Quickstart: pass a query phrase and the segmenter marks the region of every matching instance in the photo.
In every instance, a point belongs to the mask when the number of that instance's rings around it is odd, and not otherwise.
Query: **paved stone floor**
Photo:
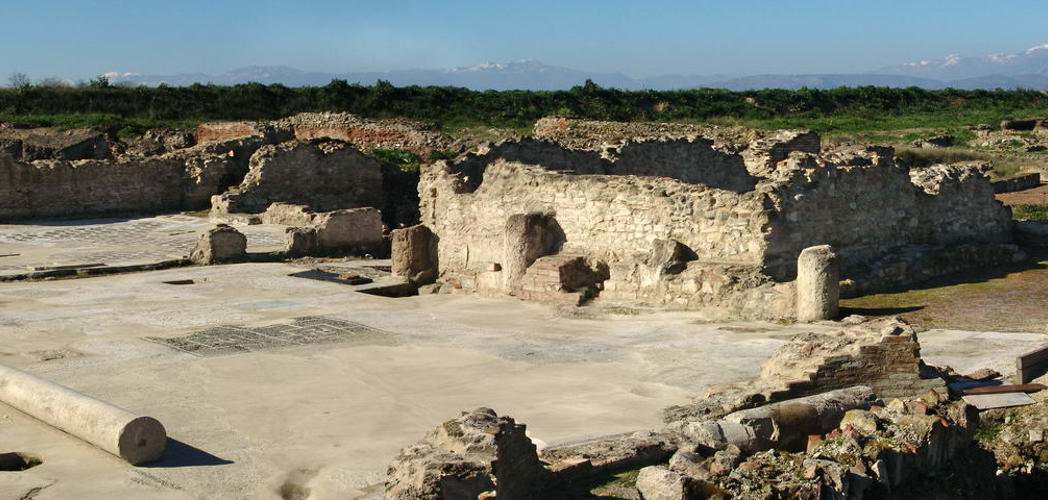
[[[132,219],[103,219],[39,222],[26,225],[0,224],[0,275],[23,273],[35,267],[96,264],[115,265],[142,264],[174,259],[189,255],[200,233],[212,225],[209,219],[184,215],[166,215]],[[284,226],[272,225],[237,226],[248,237],[249,251],[267,251],[282,249],[284,241]]]
[[[32,499],[92,499],[281,498],[280,492],[305,487],[315,500],[356,498],[380,491],[386,466],[397,452],[460,411],[486,405],[527,424],[534,439],[550,444],[659,426],[662,407],[683,402],[710,384],[742,380],[756,375],[759,365],[793,333],[834,328],[833,324],[785,326],[767,323],[710,324],[694,313],[572,316],[550,306],[465,295],[449,295],[391,298],[355,293],[347,285],[288,276],[306,268],[283,264],[241,264],[34,283],[0,283],[0,361],[164,422],[173,441],[161,463],[136,468],[0,404],[0,451],[20,451],[41,457],[43,464],[19,473],[0,473],[0,500],[17,499],[33,491]],[[1001,334],[941,330],[922,333],[924,353],[929,362],[947,362],[960,371],[986,366],[1008,371],[1013,356],[1045,341],[1044,334],[1013,333]],[[172,285],[164,282],[192,280],[194,284]]]

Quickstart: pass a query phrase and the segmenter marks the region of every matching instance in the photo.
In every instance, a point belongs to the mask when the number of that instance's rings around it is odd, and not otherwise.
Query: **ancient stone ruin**
[[[845,296],[895,288],[967,267],[1011,261],[1019,252],[1013,244],[1009,210],[995,200],[989,180],[974,166],[938,166],[912,171],[895,163],[891,148],[876,147],[821,150],[818,136],[805,132],[752,133],[755,139],[740,144],[726,131],[709,132],[711,138],[693,135],[640,136],[599,144],[585,134],[596,125],[581,123],[582,137],[570,141],[571,121],[540,122],[534,139],[515,140],[482,147],[453,161],[439,161],[424,167],[419,185],[421,220],[437,236],[441,280],[455,288],[564,303],[626,304],[708,311],[718,316],[774,319],[797,318],[799,297],[798,260],[805,248],[832,244]],[[835,293],[826,276],[818,283],[823,299],[832,299]],[[623,126],[620,135],[637,132],[634,127]]]
[[[211,210],[222,221],[255,221],[274,202],[308,205],[318,212],[366,207],[382,210],[387,225],[417,223],[417,202],[413,180],[406,188],[402,173],[393,171],[371,154],[378,150],[403,150],[428,158],[431,153],[457,147],[448,137],[427,124],[404,120],[373,121],[344,114],[304,114],[272,122],[215,122],[202,124],[193,132],[157,128],[126,144],[98,131],[6,127],[0,133],[0,221],[53,217],[64,218]]]
[[[308,205],[318,211],[365,207],[381,207],[383,203],[382,174],[380,162],[366,156],[352,146],[339,141],[310,141],[306,142],[292,142],[264,146],[252,155],[248,171],[242,182],[228,191],[212,198],[212,213],[219,216],[226,214],[260,214],[276,202]]]
[[[386,498],[392,500],[453,499],[474,499],[485,498],[518,499],[539,498],[542,490],[548,483],[548,472],[539,461],[535,447],[525,433],[525,426],[516,423],[511,417],[499,417],[492,409],[480,408],[447,422],[433,431],[421,442],[404,450],[389,468],[386,486]]]
[[[405,449],[390,465],[386,488],[387,498],[449,499],[458,498],[579,498],[594,481],[630,470],[637,471],[631,490],[645,499],[692,500],[711,498],[914,498],[925,492],[946,492],[952,484],[984,494],[994,493],[996,464],[983,461],[974,441],[980,417],[974,408],[950,396],[945,383],[958,380],[946,370],[924,366],[914,328],[896,319],[872,321],[852,316],[841,331],[828,334],[802,334],[792,339],[764,365],[759,379],[718,390],[687,411],[668,409],[672,419],[663,429],[587,440],[583,443],[536,450],[512,419],[496,416],[492,410],[479,409],[443,424],[418,443]],[[809,374],[802,382],[792,381],[801,373]]]

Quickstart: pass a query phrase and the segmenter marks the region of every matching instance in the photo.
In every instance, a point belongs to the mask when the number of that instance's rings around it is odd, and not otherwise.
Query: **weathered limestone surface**
[[[296,115],[270,122],[209,122],[199,125],[195,133],[197,142],[223,141],[248,137],[264,138],[268,143],[277,143],[297,139],[303,141],[330,139],[346,142],[365,152],[381,149],[410,151],[425,160],[432,152],[450,150],[456,147],[452,140],[431,124],[405,119],[371,120],[348,113],[301,113]]]
[[[140,156],[155,156],[191,147],[196,145],[196,138],[190,131],[162,128],[147,130],[142,136],[128,145],[126,153]]]
[[[308,205],[301,205],[279,202],[270,205],[260,218],[263,224],[276,224],[292,226],[305,226],[311,224],[316,213]]]
[[[212,196],[221,193],[240,182],[248,171],[248,163],[253,154],[262,146],[263,142],[256,138],[245,138],[219,142],[213,142],[176,150],[161,157],[181,161],[184,165],[184,172],[182,181],[183,199],[179,210],[201,210],[209,207]]]
[[[84,129],[63,130],[51,128],[0,128],[0,156],[7,156],[12,159],[28,161],[43,160],[85,160],[92,159],[101,160],[113,158],[112,146],[104,133],[96,130]]]
[[[866,409],[879,400],[871,388],[863,386],[856,386],[815,395],[733,412],[716,421],[682,422],[673,426],[687,438],[707,448],[720,450],[732,445],[744,451],[751,452],[773,449],[800,451],[805,449],[808,435],[825,433],[834,429],[849,410]]]
[[[453,147],[452,141],[431,124],[406,119],[370,120],[347,113],[302,113],[274,122],[273,127],[292,130],[298,140],[333,139],[347,142],[366,152],[378,149],[402,150],[413,152],[423,159],[428,158],[432,152],[448,150]]]
[[[407,277],[420,286],[433,282],[437,275],[436,243],[433,233],[425,225],[416,225],[406,228],[396,229],[391,232],[392,273],[396,276]]]
[[[128,411],[16,369],[0,365],[0,401],[69,434],[122,458],[134,466],[157,460],[164,452],[167,442],[166,430],[160,422],[150,417],[136,415]]]
[[[636,487],[644,500],[696,500],[706,498],[700,484],[693,479],[689,477],[661,466],[649,466],[640,470],[636,482]]]
[[[760,377],[747,383],[711,388],[708,395],[690,404],[668,408],[664,415],[667,421],[689,421],[720,418],[732,412],[770,402],[782,401],[860,385],[871,387],[876,395],[883,398],[907,397],[933,390],[945,392],[945,382],[921,363],[918,335],[910,325],[896,319],[863,322],[861,317],[848,317],[843,321],[850,325],[838,331],[825,334],[809,332],[794,336],[762,365]]]
[[[263,146],[251,157],[249,170],[240,185],[212,199],[212,210],[216,213],[262,213],[274,202],[308,205],[319,212],[368,206],[382,206],[383,197],[381,165],[377,160],[366,156],[350,145],[335,141],[294,142]]]
[[[315,213],[306,207],[286,204],[276,204],[267,211],[267,216],[272,220],[279,220],[283,223],[305,222],[301,225],[288,228],[286,234],[286,252],[293,257],[354,254],[361,255],[377,252],[382,246],[382,234],[383,228],[380,210],[370,207]]]
[[[195,263],[201,265],[207,265],[220,263],[233,262],[243,259],[246,254],[247,239],[245,235],[228,225],[219,224],[202,234],[189,257]]]
[[[386,498],[392,500],[474,500],[480,498],[493,498],[514,500],[541,499],[543,489],[549,485],[550,477],[539,460],[535,447],[525,434],[525,426],[508,417],[500,417],[491,409],[479,408],[446,422],[430,433],[421,441],[403,450],[389,467],[385,489]]]
[[[23,162],[0,157],[0,221],[38,217],[64,217],[72,215],[98,215],[134,212],[155,212],[181,208],[183,201],[184,164],[176,160],[163,158],[118,161],[90,160],[65,161],[61,160],[45,160],[33,162]]]
[[[906,285],[961,268],[1015,259],[1019,250],[1011,245],[1011,224],[1008,210],[993,198],[992,187],[978,166],[938,166],[911,171],[896,164],[891,148],[870,147],[821,150],[817,135],[796,131],[761,134],[750,143],[734,144],[695,136],[627,139],[614,144],[598,144],[588,135],[572,143],[570,130],[577,123],[546,120],[543,138],[512,141],[486,146],[453,162],[443,161],[424,166],[419,186],[421,219],[438,237],[442,277],[468,290],[485,290],[492,282],[512,283],[521,273],[499,245],[507,217],[522,213],[550,213],[564,236],[559,252],[605,263],[610,273],[597,300],[709,311],[716,316],[791,320],[797,316],[797,261],[803,249],[816,245],[831,244],[838,254],[840,277],[849,280],[848,293],[876,291]],[[657,241],[676,241],[695,256],[683,264],[673,262],[672,271],[652,256],[659,251]],[[975,246],[959,259],[936,259],[936,255],[957,255],[967,245]],[[891,266],[871,266],[877,261],[900,258]],[[490,270],[501,266],[501,278]]]
[[[314,218],[312,224],[316,231],[319,248],[323,250],[360,251],[373,251],[382,244],[382,228],[381,211],[372,207],[337,210],[319,213]]]
[[[802,321],[812,321],[836,319],[839,309],[840,287],[840,272],[836,254],[831,246],[827,245],[806,248],[801,252],[798,262],[798,267],[796,284],[797,292],[797,320]]]
[[[519,285],[521,279],[535,260],[554,251],[554,247],[557,243],[552,233],[551,227],[554,223],[551,216],[540,213],[512,214],[506,220],[502,241],[502,256],[496,261],[502,264],[502,288],[507,293],[512,293]]]
[[[262,143],[256,139],[243,139],[184,148],[159,156],[123,156],[113,160],[45,160],[30,162],[14,160],[0,156],[0,219],[7,220],[40,217],[80,217],[117,214],[166,212],[207,208],[212,196],[239,182],[247,170],[247,160]]]

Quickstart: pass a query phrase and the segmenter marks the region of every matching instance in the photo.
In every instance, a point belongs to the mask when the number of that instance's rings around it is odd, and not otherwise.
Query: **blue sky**
[[[858,72],[920,59],[939,59],[949,54],[976,55],[1018,51],[1048,42],[1048,2],[1037,0],[915,0],[695,1],[673,0],[452,1],[214,0],[0,0],[0,76],[21,70],[33,77],[84,78],[107,71],[165,74],[191,72],[217,73],[247,65],[284,65],[326,72],[448,67],[526,59],[591,71],[619,71],[636,77],[666,74],[722,74]]]

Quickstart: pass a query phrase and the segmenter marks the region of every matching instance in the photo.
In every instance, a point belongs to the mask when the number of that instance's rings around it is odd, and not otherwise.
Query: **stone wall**
[[[993,182],[993,188],[996,193],[1005,193],[1025,190],[1039,187],[1041,182],[1041,177],[1040,173],[1035,172],[1015,176],[998,180]]]
[[[921,256],[954,255],[948,250],[974,244],[980,250],[964,254],[971,258],[927,268],[933,274],[1014,258],[1009,210],[994,199],[990,183],[977,166],[938,166],[912,171],[895,164],[891,148],[870,147],[821,151],[817,135],[800,131],[763,133],[751,143],[740,144],[698,137],[637,139],[597,147],[588,135],[577,141],[590,149],[566,147],[572,122],[543,124],[557,140],[535,139],[509,141],[483,147],[454,161],[424,165],[419,186],[421,219],[439,237],[440,272],[461,288],[482,290],[499,288],[505,221],[515,214],[542,213],[551,219],[564,239],[555,252],[603,262],[611,274],[600,286],[599,300],[692,309],[718,309],[730,316],[785,318],[794,315],[796,261],[803,248],[829,244],[839,252],[842,278],[852,282],[851,292],[904,285],[931,277],[929,273],[913,272],[888,278],[868,264],[890,256],[914,253]],[[668,274],[652,263],[655,241],[676,241],[696,257],[674,272]]]
[[[263,146],[251,158],[248,171],[240,185],[212,199],[212,209],[215,214],[234,213],[262,213],[274,202],[308,205],[318,212],[369,206],[382,207],[383,199],[381,164],[376,160],[365,155],[351,145],[337,141],[292,142]]]
[[[424,160],[428,159],[432,152],[452,149],[453,145],[450,139],[431,124],[405,119],[371,120],[359,117],[349,113],[301,113],[273,123],[273,127],[292,130],[297,140],[330,139],[340,140],[354,145],[363,151],[370,152],[376,149],[389,149],[409,151],[414,153]]]
[[[67,217],[73,215],[99,215],[138,212],[155,212],[176,209],[182,206],[184,198],[183,183],[185,169],[181,162],[171,159],[148,159],[114,162],[99,160],[62,161],[56,160],[24,162],[0,158],[0,220],[10,220],[43,217]]]
[[[252,121],[235,121],[233,122],[209,122],[201,123],[195,130],[195,139],[197,143],[220,142],[249,138],[259,138],[268,143],[278,143],[292,139],[294,135],[292,130],[275,126],[271,123]]]
[[[278,143],[296,139],[302,141],[325,139],[338,140],[352,144],[366,153],[378,149],[401,150],[413,152],[426,161],[432,152],[452,150],[457,147],[452,139],[431,124],[405,119],[370,120],[348,113],[301,113],[282,119],[268,122],[257,121],[207,122],[199,125],[195,132],[197,142],[225,141],[249,137],[265,138],[269,143]]]
[[[16,160],[32,161],[37,160],[68,160],[109,159],[113,157],[112,146],[104,132],[88,129],[78,129],[64,130],[53,128],[0,128],[0,156],[7,156]]]
[[[768,273],[780,281],[793,279],[796,272],[796,259],[804,248],[819,244],[830,244],[839,250],[843,277],[861,280],[869,269],[865,264],[909,246],[946,247],[962,243],[1006,243],[1011,240],[1010,211],[993,198],[993,191],[989,179],[973,168],[958,166],[935,166],[919,170],[909,171],[895,164],[889,151],[862,151],[849,158],[794,157],[780,164],[776,173],[780,178],[770,183],[772,204],[777,208],[771,215],[764,264]]]
[[[83,217],[103,215],[165,212],[202,209],[209,206],[211,196],[219,193],[242,178],[247,169],[247,160],[262,143],[257,139],[244,139],[196,146],[159,156],[124,156],[114,160],[80,160],[76,161],[46,160],[31,162],[0,158],[0,220],[55,217]]]
[[[879,397],[886,398],[908,397],[921,394],[933,388],[945,392],[944,380],[935,377],[923,378],[919,343],[916,331],[906,323],[874,322],[830,334],[809,333],[794,337],[780,349],[763,365],[759,385],[785,385],[784,389],[770,392],[768,400],[786,400],[858,385],[869,385]]]
[[[686,245],[707,261],[758,264],[762,254],[759,236],[763,222],[764,198],[755,192],[739,194],[667,178],[607,175],[573,175],[548,171],[543,167],[499,160],[487,167],[483,174],[484,181],[475,192],[463,192],[459,178],[450,172],[451,166],[445,162],[439,162],[424,172],[420,185],[421,210],[424,223],[441,236],[440,251],[442,263],[451,269],[472,269],[490,262],[499,262],[501,255],[501,231],[506,218],[515,213],[540,212],[552,214],[564,233],[563,252],[574,251],[613,261],[649,253],[654,239],[673,239]]]

